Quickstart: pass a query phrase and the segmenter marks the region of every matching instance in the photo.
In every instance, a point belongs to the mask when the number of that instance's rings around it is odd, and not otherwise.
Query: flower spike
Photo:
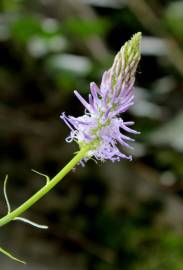
[[[96,160],[106,161],[104,160],[119,161],[122,157],[131,160],[131,156],[126,155],[119,150],[118,143],[125,147],[132,148],[126,141],[131,141],[133,140],[121,133],[121,130],[138,135],[138,132],[128,127],[128,126],[133,124],[133,122],[124,122],[120,116],[120,114],[126,112],[134,103],[134,92],[133,87],[135,80],[135,74],[140,58],[140,49],[141,33],[139,32],[134,35],[131,39],[125,43],[117,54],[111,68],[103,73],[100,89],[93,81],[90,85],[91,94],[89,94],[89,103],[76,91],[73,92],[85,108],[85,115],[76,118],[72,116],[67,116],[62,112],[61,118],[70,128],[70,134],[66,139],[67,142],[76,141],[81,149],[86,146],[90,146],[86,157],[82,161],[86,161],[93,156]]]

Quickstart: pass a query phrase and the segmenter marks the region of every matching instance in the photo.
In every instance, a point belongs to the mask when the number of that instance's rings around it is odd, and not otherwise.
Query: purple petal
[[[98,113],[98,112],[95,106],[94,101],[91,94],[89,94],[89,101],[90,105],[94,112]]]
[[[71,130],[74,131],[73,127],[70,125],[69,120],[66,116],[65,113],[62,113],[62,115],[60,117]]]
[[[78,91],[75,90],[74,93],[76,96],[88,111],[92,112],[91,109],[91,107],[85,100],[78,92]]]
[[[134,125],[134,122],[132,121],[126,121],[128,122],[123,122],[124,125],[129,126]]]
[[[131,149],[135,149],[123,140],[119,138],[117,138],[117,139],[121,145],[122,145]]]
[[[112,117],[113,115],[113,117],[125,112],[126,111],[130,108],[128,107],[130,107],[135,103],[132,102],[130,103],[129,103],[124,106],[123,106],[117,110],[113,112]]]
[[[130,133],[136,134],[140,134],[140,132],[134,130],[128,127],[122,123],[121,126],[124,130]]]
[[[98,98],[97,93],[101,94],[101,92],[99,88],[96,84],[95,82],[91,82],[90,85],[90,90],[94,99],[94,100],[98,100]]]
[[[121,137],[123,140],[132,141],[132,142],[135,141],[135,140],[123,134],[121,134]]]

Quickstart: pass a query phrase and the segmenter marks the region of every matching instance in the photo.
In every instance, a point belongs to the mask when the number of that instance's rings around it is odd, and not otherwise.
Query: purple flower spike
[[[76,91],[73,91],[85,108],[85,115],[76,118],[72,116],[67,116],[63,112],[61,117],[70,129],[70,134],[66,139],[67,142],[76,141],[81,149],[88,144],[90,149],[82,163],[92,157],[93,157],[97,160],[106,161],[104,160],[119,161],[123,158],[131,160],[131,156],[126,155],[119,150],[119,143],[124,147],[133,148],[127,143],[134,140],[122,133],[122,131],[134,134],[140,133],[128,127],[134,124],[132,121],[124,122],[120,116],[120,114],[126,112],[134,103],[134,92],[133,87],[135,80],[135,74],[138,63],[140,59],[140,49],[141,33],[137,33],[132,38],[132,39],[124,44],[116,56],[112,66],[109,70],[104,72],[100,88],[93,82],[90,85],[91,94],[89,94],[89,103]]]

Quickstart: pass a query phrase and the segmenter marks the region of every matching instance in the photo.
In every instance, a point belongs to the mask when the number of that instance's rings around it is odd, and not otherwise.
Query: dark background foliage
[[[0,254],[0,270],[22,269],[83,270],[87,269],[98,270],[183,270],[183,203],[182,199],[183,189],[183,113],[182,109],[183,101],[183,1],[157,0],[41,0],[1,0],[0,6],[0,180],[1,195],[0,200],[0,212],[1,216],[7,212],[3,196],[3,183],[5,175],[9,174],[8,192],[12,207],[15,208],[44,184],[44,179],[29,170],[33,168],[52,177],[70,160],[77,148],[75,144],[66,144],[65,139],[69,130],[59,118],[60,112],[65,111],[69,114],[77,116],[83,114],[83,108],[73,94],[73,90],[77,89],[87,98],[90,80],[99,84],[103,71],[110,67],[114,56],[124,42],[139,30],[143,33],[142,48],[142,58],[137,73],[135,93],[136,97],[135,106],[123,116],[125,120],[136,120],[136,129],[142,132],[136,138],[133,163],[123,160],[119,163],[113,164],[109,162],[102,164],[89,161],[85,168],[78,167],[76,171],[71,173],[51,192],[24,215],[32,220],[49,225],[49,230],[42,231],[16,221],[0,229],[0,237],[1,245],[29,263],[26,267],[13,262]]]

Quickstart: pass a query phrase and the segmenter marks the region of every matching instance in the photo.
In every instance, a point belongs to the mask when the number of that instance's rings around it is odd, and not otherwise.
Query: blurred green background
[[[28,266],[17,264],[0,254],[0,270],[22,269],[33,270],[87,270],[183,270],[183,108],[183,1],[157,0],[20,0],[1,0],[0,5],[0,163],[0,212],[1,216],[5,214],[6,208],[3,196],[3,182],[5,175],[9,173],[8,192],[12,207],[19,205],[44,184],[44,179],[30,171],[32,168],[53,177],[70,159],[78,147],[74,144],[66,144],[65,139],[69,131],[59,117],[61,112],[66,111],[69,115],[80,116],[83,112],[83,108],[73,94],[73,90],[78,89],[86,98],[89,90],[89,82],[94,81],[99,84],[103,72],[110,67],[114,56],[124,42],[139,30],[143,33],[142,48],[142,58],[137,73],[135,92],[135,106],[122,117],[126,120],[136,120],[135,129],[142,131],[136,138],[133,163],[123,160],[119,163],[100,163],[88,162],[85,168],[78,167],[76,171],[71,173],[51,192],[24,215],[34,221],[48,225],[50,230],[42,231],[18,222],[11,223],[0,230],[0,241],[2,246],[21,258],[27,260]]]

